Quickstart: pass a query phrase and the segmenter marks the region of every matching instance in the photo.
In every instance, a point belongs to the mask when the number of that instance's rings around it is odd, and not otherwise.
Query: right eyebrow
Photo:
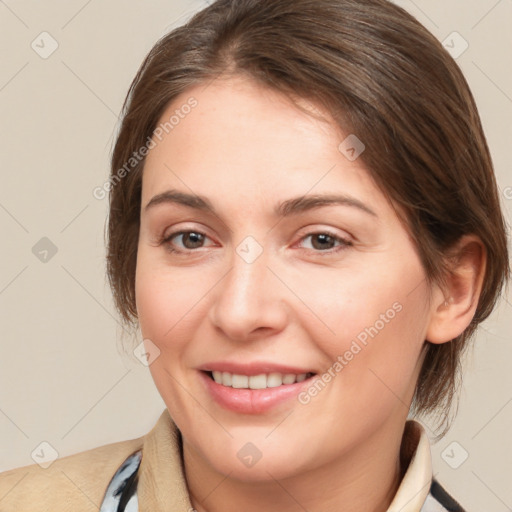
[[[147,204],[144,209],[145,211],[158,205],[166,203],[172,203],[179,204],[204,211],[217,215],[216,214],[214,207],[206,198],[199,196],[181,192],[176,190],[168,190],[153,197]]]

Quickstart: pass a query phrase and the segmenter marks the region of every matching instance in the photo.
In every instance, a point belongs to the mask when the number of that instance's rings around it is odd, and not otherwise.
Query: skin
[[[423,357],[425,340],[444,344],[462,332],[473,316],[481,286],[485,257],[480,241],[469,235],[460,242],[466,249],[447,291],[428,287],[416,248],[381,191],[375,186],[360,158],[350,162],[337,148],[345,136],[334,125],[303,113],[284,97],[245,78],[231,77],[191,88],[173,101],[160,118],[164,121],[193,95],[199,104],[149,152],[144,169],[136,279],[137,312],[143,336],[158,347],[160,354],[149,367],[156,386],[182,434],[185,472],[194,508],[199,512],[260,511],[386,511],[401,480],[399,453],[403,430]],[[353,339],[398,303],[402,308],[307,405],[293,399],[261,415],[246,415],[224,409],[210,398],[199,380],[197,367],[208,362],[222,360],[279,362],[310,369],[320,375],[350,348]],[[274,204],[305,194],[331,194],[335,192],[353,196],[376,212],[374,216],[348,205],[328,205],[280,219],[273,215]],[[206,197],[215,208],[215,214],[168,202],[144,210],[152,197],[170,189]],[[248,264],[235,250],[249,234],[264,250],[256,260]],[[263,457],[250,468],[241,463],[236,454],[248,441],[256,445]],[[161,238],[182,229],[207,235],[199,241],[178,235],[161,245]],[[317,239],[325,231],[350,241],[347,246],[332,239]],[[170,253],[169,245],[183,254]]]

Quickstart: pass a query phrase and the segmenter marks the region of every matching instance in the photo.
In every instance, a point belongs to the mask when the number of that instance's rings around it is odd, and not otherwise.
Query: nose
[[[254,261],[246,260],[234,251],[231,260],[231,267],[212,291],[212,305],[210,309],[210,319],[214,326],[222,331],[226,337],[236,341],[248,341],[258,338],[269,336],[283,330],[287,323],[288,317],[286,294],[286,288],[280,280],[268,266],[269,262],[265,251]]]

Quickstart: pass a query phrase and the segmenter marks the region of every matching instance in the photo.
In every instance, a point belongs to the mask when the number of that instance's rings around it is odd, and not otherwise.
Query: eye
[[[205,240],[210,239],[204,232],[193,230],[183,230],[170,233],[171,234],[161,238],[158,245],[165,245],[166,249],[171,253],[184,254],[190,253],[197,249],[204,247]],[[343,250],[352,245],[351,241],[328,231],[319,231],[306,234],[300,241],[311,239],[309,247],[305,247],[323,255],[330,255],[339,251]],[[176,248],[176,241],[180,241],[181,247]]]
[[[305,247],[315,250],[315,252],[330,254],[343,250],[352,245],[351,241],[328,231],[311,232],[304,236],[301,240],[311,239],[310,247]],[[336,242],[340,245],[335,246]]]
[[[209,238],[206,234],[199,231],[191,230],[188,231],[184,230],[171,233],[167,236],[161,239],[159,245],[164,244],[169,252],[176,253],[185,253],[193,251],[194,249],[201,248],[205,240]],[[173,239],[180,240],[181,238],[181,248],[175,249]]]

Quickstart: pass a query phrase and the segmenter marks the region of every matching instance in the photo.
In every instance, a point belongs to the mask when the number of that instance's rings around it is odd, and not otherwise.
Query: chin
[[[257,435],[251,436],[237,437],[215,455],[220,461],[224,453],[223,473],[234,472],[229,476],[244,481],[266,481],[274,479],[280,480],[296,476],[314,469],[325,456],[319,451],[314,442],[312,447],[306,443],[298,441],[295,436],[281,425],[274,431],[267,429]],[[283,429],[279,433],[279,428]],[[230,454],[227,458],[225,454]]]
[[[265,458],[263,457],[251,466],[247,466],[238,459],[238,458],[227,460],[219,464],[218,459],[214,461],[214,466],[217,471],[225,475],[229,474],[229,478],[243,482],[251,483],[262,482],[273,480],[282,480],[293,476],[304,469],[299,466],[293,457],[288,460],[283,458],[278,454],[275,453]]]

